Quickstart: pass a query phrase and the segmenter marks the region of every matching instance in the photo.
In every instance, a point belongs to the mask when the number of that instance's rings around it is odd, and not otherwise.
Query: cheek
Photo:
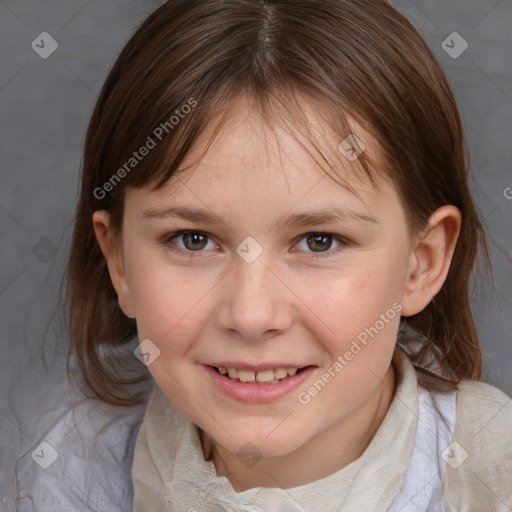
[[[184,271],[161,262],[151,261],[150,257],[144,258],[142,254],[138,259],[140,263],[132,268],[130,284],[136,315],[138,332],[141,339],[149,338],[163,351],[181,352],[191,337],[195,335],[208,316],[206,311],[207,297],[211,292],[213,285],[208,278],[204,279],[187,275]]]
[[[352,326],[365,326],[369,321],[373,322],[378,318],[380,313],[384,313],[399,296],[399,288],[391,277],[391,273],[372,269],[353,269],[348,272],[341,273],[337,276],[326,278],[324,282],[316,278],[314,286],[307,286],[302,289],[302,296],[307,298],[306,303],[310,304],[312,309],[327,327],[331,328],[333,335],[340,334],[339,327],[344,327],[343,331]]]
[[[303,281],[298,295],[308,298],[304,302],[310,308],[308,328],[313,332],[334,359],[349,350],[354,340],[359,340],[361,346],[367,348],[365,344],[377,339],[381,343],[374,343],[373,357],[377,357],[383,351],[389,352],[389,346],[394,345],[400,317],[400,302],[403,285],[399,277],[402,264],[397,254],[385,254],[381,251],[357,265],[345,266],[342,272],[333,271],[324,277],[310,282]],[[367,351],[366,356],[357,359],[364,360],[371,354]]]

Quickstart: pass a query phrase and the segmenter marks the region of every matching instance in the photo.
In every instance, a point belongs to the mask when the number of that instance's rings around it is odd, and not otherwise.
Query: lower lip
[[[210,366],[204,365],[212,380],[215,385],[219,390],[233,398],[240,401],[250,403],[270,403],[282,397],[302,384],[315,369],[317,367],[311,366],[306,368],[294,376],[290,376],[276,383],[268,384],[246,383],[231,379],[220,374]]]

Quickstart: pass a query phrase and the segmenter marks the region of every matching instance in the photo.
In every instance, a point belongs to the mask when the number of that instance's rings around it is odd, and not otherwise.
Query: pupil
[[[313,234],[308,236],[307,242],[309,247],[315,252],[321,252],[330,248],[332,244],[332,238],[330,235],[322,234]],[[311,242],[314,244],[312,246]],[[315,247],[316,244],[316,249]]]
[[[207,242],[207,238],[203,234],[190,232],[183,235],[183,239],[186,247],[190,250],[201,249],[205,247]]]

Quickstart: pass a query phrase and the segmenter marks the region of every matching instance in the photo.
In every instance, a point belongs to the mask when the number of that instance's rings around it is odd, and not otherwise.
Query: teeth
[[[239,370],[232,368],[219,367],[218,369],[220,374],[229,376],[229,378],[236,380],[238,379],[242,382],[274,383],[289,376],[295,376],[298,370],[297,368],[278,368],[274,370],[264,370],[256,372],[251,370]]]
[[[274,371],[274,375],[276,379],[281,379],[287,376],[288,374],[288,373],[287,369],[283,368],[279,368],[275,370]]]
[[[255,379],[255,373],[254,371],[244,370],[238,370],[238,378],[243,382],[253,382]]]
[[[266,370],[262,371],[258,371],[256,375],[256,380],[259,382],[269,382],[275,379],[274,374],[275,374],[274,370]]]

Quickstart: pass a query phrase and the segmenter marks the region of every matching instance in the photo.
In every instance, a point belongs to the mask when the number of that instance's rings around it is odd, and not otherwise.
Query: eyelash
[[[309,258],[317,259],[318,258],[330,256],[337,252],[345,246],[349,245],[349,241],[341,236],[323,231],[313,231],[301,235],[295,239],[299,242],[311,235],[328,235],[334,240],[340,243],[339,247],[325,251],[316,252],[312,251],[302,251],[310,254]],[[184,235],[188,233],[195,234],[199,234],[207,237],[208,241],[214,241],[208,233],[197,230],[180,230],[167,235],[162,239],[162,243],[167,246],[173,242],[173,239]],[[175,246],[169,249],[172,251],[183,254],[189,257],[196,257],[195,253],[199,254],[206,251],[201,250],[193,251],[180,248],[173,244]]]

